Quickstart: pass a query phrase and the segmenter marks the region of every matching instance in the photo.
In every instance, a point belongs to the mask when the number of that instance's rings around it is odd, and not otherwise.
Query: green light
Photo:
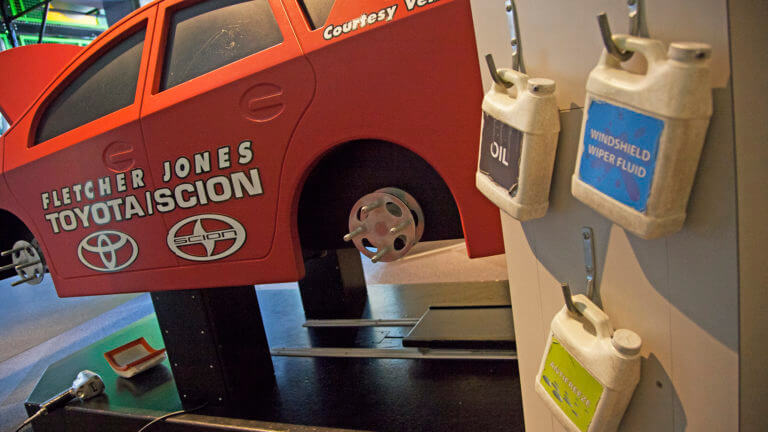
[[[108,27],[101,24],[93,25],[76,23],[51,19],[47,19],[48,24],[74,28],[80,28],[103,31]],[[32,6],[39,4],[38,0],[10,0],[11,14],[14,16],[23,11],[30,10]],[[16,19],[21,22],[41,24],[42,20],[42,13],[45,7],[41,5],[25,15]]]
[[[73,38],[55,37],[49,37],[47,36],[43,38],[43,43],[69,44],[70,45],[85,46],[89,44],[91,40],[77,39]],[[19,35],[19,42],[21,46],[37,44],[38,36],[34,35]]]

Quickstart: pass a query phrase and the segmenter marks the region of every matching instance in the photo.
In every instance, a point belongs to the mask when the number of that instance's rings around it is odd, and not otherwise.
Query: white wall
[[[589,72],[597,63],[603,46],[596,17],[599,12],[606,11],[613,33],[627,33],[629,24],[626,2],[621,0],[516,0],[524,58],[528,74],[533,77],[543,77],[555,80],[558,86],[558,99],[561,109],[571,108],[573,104],[582,108],[585,98],[584,85]],[[667,42],[682,41],[704,42],[712,45],[712,83],[714,87],[725,87],[729,78],[728,21],[725,0],[646,0],[644,27],[650,36]],[[491,84],[484,57],[488,53],[493,54],[498,66],[509,67],[511,58],[504,0],[471,0],[475,22],[476,35],[485,89]],[[627,64],[634,69],[641,68],[644,62],[638,55]]]
[[[570,193],[570,179],[576,159],[587,75],[597,62],[602,46],[595,15],[605,9],[615,32],[627,31],[626,7],[623,1],[519,0],[517,4],[522,35],[524,58],[529,75],[556,79],[562,126],[548,213],[543,219],[522,223],[502,215],[512,302],[517,336],[527,431],[562,431],[533,391],[534,378],[543,353],[551,319],[563,305],[559,281],[569,281],[576,292],[583,292],[585,274],[579,229],[590,225],[595,231],[599,288],[604,307],[616,328],[629,328],[640,334],[644,341],[642,377],[620,431],[736,431],[739,423],[739,277],[735,157],[727,15],[725,0],[684,1],[646,1],[647,27],[651,36],[666,41],[701,41],[713,45],[713,79],[715,108],[688,208],[688,218],[682,231],[665,238],[650,241],[636,238],[574,199]],[[477,0],[473,1],[479,56],[491,51],[500,65],[511,63],[503,0]],[[634,58],[630,66],[639,71],[643,61]],[[484,82],[487,89],[489,76],[483,62]]]

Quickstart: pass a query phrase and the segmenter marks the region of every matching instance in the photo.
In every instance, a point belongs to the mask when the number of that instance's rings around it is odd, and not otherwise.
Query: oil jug
[[[483,126],[476,177],[476,187],[504,212],[521,221],[542,217],[547,211],[550,185],[560,126],[558,108],[554,93],[556,84],[551,79],[529,78],[526,74],[510,69],[498,69],[500,78],[485,95],[482,106],[483,112]],[[506,83],[510,83],[511,87],[507,88]]]
[[[596,68],[591,71],[588,80],[583,124],[575,171],[572,177],[572,194],[578,199],[639,237],[647,239],[660,237],[678,231],[684,223],[687,204],[712,111],[712,99],[709,74],[710,46],[698,43],[672,43],[667,51],[661,41],[625,35],[615,35],[614,40],[618,48],[642,54],[647,61],[647,72],[640,74],[623,70],[619,60],[604,51]]]
[[[585,295],[576,295],[570,304],[570,291],[567,292],[566,306],[553,318],[549,340],[535,382],[536,391],[558,420],[568,430],[574,432],[607,432],[616,430],[627,407],[640,377],[640,357],[641,339],[636,333],[625,329],[613,330],[607,315]]]

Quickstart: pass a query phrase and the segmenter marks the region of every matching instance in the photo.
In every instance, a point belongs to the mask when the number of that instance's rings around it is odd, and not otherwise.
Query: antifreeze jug
[[[686,208],[712,111],[712,99],[709,74],[710,46],[698,43],[672,43],[667,51],[661,41],[618,34],[614,40],[620,49],[641,53],[647,60],[647,73],[639,74],[623,70],[619,60],[604,51],[598,65],[589,75],[582,131],[576,166],[572,180],[572,194],[578,199],[641,238],[657,238],[680,230],[686,217]]]
[[[552,322],[550,336],[535,383],[536,391],[561,424],[568,430],[574,432],[609,432],[617,429],[640,377],[640,357],[641,339],[636,333],[625,329],[613,330],[607,315],[584,295],[575,295],[571,304],[557,313]],[[567,295],[570,300],[570,290]]]
[[[476,175],[476,187],[488,198],[505,212],[517,219],[523,221],[544,216],[547,210],[550,185],[560,127],[557,103],[554,95],[555,83],[550,79],[530,78],[525,74],[509,69],[499,69],[500,82],[495,82],[484,98],[482,106],[483,112],[483,129],[480,146],[478,169]],[[513,83],[509,90],[503,83]]]

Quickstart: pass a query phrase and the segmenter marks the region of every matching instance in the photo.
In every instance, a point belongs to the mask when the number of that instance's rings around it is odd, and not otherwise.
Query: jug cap
[[[711,46],[705,43],[689,42],[675,42],[670,44],[668,52],[668,58],[684,62],[688,62],[699,61],[707,59],[711,56]]]
[[[528,91],[535,95],[545,96],[544,95],[552,94],[555,90],[556,85],[554,81],[550,79],[542,78],[532,78],[528,80],[527,87]]]
[[[614,347],[619,353],[629,356],[635,355],[639,353],[641,348],[642,342],[640,336],[628,329],[619,329],[615,331],[611,340]]]

